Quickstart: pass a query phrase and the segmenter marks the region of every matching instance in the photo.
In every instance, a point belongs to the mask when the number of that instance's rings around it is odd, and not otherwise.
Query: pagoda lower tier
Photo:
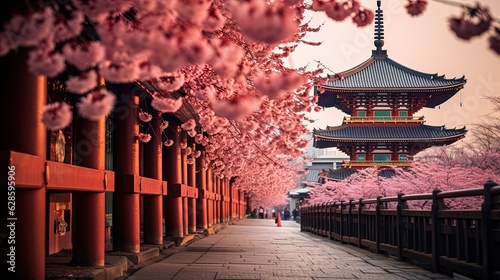
[[[447,129],[442,126],[431,126],[422,124],[409,126],[408,125],[390,126],[358,125],[342,124],[344,125],[333,127],[328,127],[324,130],[314,130],[313,134],[314,138],[313,143],[314,147],[319,148],[337,148],[343,152],[350,156],[350,160],[343,163],[343,167],[352,168],[363,168],[373,166],[389,165],[396,166],[409,166],[414,155],[423,150],[432,146],[447,145],[451,144],[464,137],[467,132],[465,128],[457,129]]]

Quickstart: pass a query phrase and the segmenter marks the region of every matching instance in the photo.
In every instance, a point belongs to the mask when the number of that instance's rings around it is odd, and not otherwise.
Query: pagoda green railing
[[[443,192],[435,189],[432,193],[407,195],[401,194],[391,197],[378,197],[374,199],[362,199],[327,203],[300,207],[301,231],[311,232],[342,243],[353,245],[378,253],[395,256],[400,260],[408,261],[435,272],[460,274],[475,279],[500,279],[500,186],[490,180],[482,188],[478,188]],[[464,210],[460,209],[445,209],[445,200],[459,197],[466,198],[478,197],[483,199],[481,209]],[[408,202],[428,200],[431,204],[431,209],[425,210],[408,209]]]
[[[411,161],[407,160],[402,160],[392,161],[388,160],[390,161],[343,161],[342,164],[343,167],[367,167],[372,166],[387,165],[403,167],[407,167],[411,165]]]
[[[389,116],[385,117],[383,116],[371,116],[367,117],[344,117],[343,121],[344,125],[346,123],[423,123],[425,122],[424,117],[411,117]]]

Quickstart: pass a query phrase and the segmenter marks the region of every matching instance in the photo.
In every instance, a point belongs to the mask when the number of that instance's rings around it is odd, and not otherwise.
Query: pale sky
[[[424,14],[417,17],[410,17],[404,8],[406,1],[400,0],[382,0],[382,8],[384,12],[385,42],[384,48],[390,58],[408,67],[422,72],[444,74],[449,78],[465,76],[467,80],[465,87],[438,109],[422,109],[415,116],[425,116],[427,125],[444,125],[448,128],[463,127],[471,128],[478,118],[492,113],[492,106],[480,96],[485,95],[500,95],[500,57],[488,48],[488,38],[486,34],[468,41],[459,40],[449,29],[447,20],[452,16],[458,16],[462,11],[458,8],[430,1]],[[336,72],[344,71],[357,65],[369,58],[373,49],[373,25],[357,29],[350,19],[340,23],[329,19],[322,13],[306,13],[306,20],[312,17],[313,27],[325,22],[320,32],[308,35],[304,40],[323,42],[321,46],[300,45],[288,61],[295,67],[303,66],[309,63],[311,67],[316,67],[315,60],[319,60],[330,69]],[[328,108],[321,112],[309,115],[313,119],[319,119],[308,128],[324,128],[328,125],[340,125],[344,114],[334,108]],[[500,17],[500,1],[496,0],[486,1],[480,1],[487,5],[494,16]],[[362,4],[376,10],[376,0],[361,0]],[[326,71],[323,76],[330,72]]]

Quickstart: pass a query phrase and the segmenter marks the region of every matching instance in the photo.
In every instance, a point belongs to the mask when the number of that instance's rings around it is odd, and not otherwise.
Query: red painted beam
[[[123,187],[122,191],[129,193],[137,193],[151,195],[167,195],[168,191],[167,182],[155,179],[140,176],[136,174],[127,174],[122,177]]]
[[[108,192],[114,192],[114,172],[105,170],[100,170],[67,164],[50,161],[46,161],[46,165],[47,189],[54,190],[77,191]]]

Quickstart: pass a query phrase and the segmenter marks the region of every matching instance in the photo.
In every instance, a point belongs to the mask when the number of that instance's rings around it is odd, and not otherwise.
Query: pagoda
[[[326,84],[315,87],[315,94],[319,94],[317,105],[324,107],[335,107],[348,115],[340,126],[329,126],[325,129],[319,130],[315,129],[313,133],[314,147],[319,148],[335,147],[350,156],[350,160],[343,162],[343,167],[350,170],[337,170],[331,174],[332,179],[340,179],[353,173],[358,169],[374,166],[409,166],[412,158],[415,154],[431,146],[451,144],[465,136],[467,129],[447,129],[443,126],[424,125],[424,118],[413,115],[424,107],[433,108],[445,102],[463,88],[466,82],[465,77],[448,79],[442,75],[422,73],[400,64],[388,57],[387,51],[382,49],[384,44],[383,21],[383,13],[378,0],[375,21],[375,47],[370,58],[351,69],[332,75],[328,75]]]

